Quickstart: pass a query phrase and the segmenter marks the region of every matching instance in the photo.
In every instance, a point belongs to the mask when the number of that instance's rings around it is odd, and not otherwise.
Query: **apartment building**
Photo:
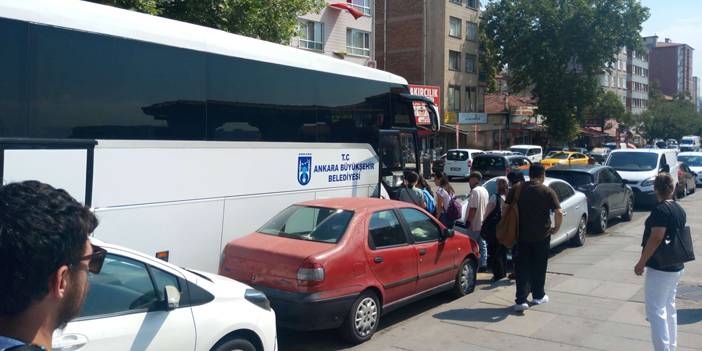
[[[692,96],[692,100],[696,107],[699,112],[700,110],[700,101],[701,103],[700,96],[700,87],[701,89],[699,77],[695,76],[691,79],[693,79],[693,85],[692,92],[693,92]]]
[[[439,136],[429,136],[421,140],[423,150],[440,147],[444,149],[455,147],[457,141],[461,146],[481,144],[479,132],[482,124],[486,124],[484,96],[484,86],[479,79],[479,40],[478,29],[480,17],[480,0],[436,0],[432,1],[376,0],[375,5],[375,38],[376,48],[375,55],[378,68],[403,76],[411,84],[439,86],[442,104],[441,109],[443,120],[442,131]],[[464,121],[476,121],[461,125],[458,130],[459,138],[455,138],[457,121],[462,115]]]
[[[615,93],[625,107],[626,111],[635,114],[639,114],[645,111],[648,107],[649,73],[648,53],[646,49],[639,51],[628,49],[622,49],[617,54],[614,61],[605,69],[600,79],[601,85],[606,91],[610,91]]]
[[[327,0],[326,5],[320,12],[307,14],[299,18],[299,35],[292,40],[291,45],[292,46],[364,65],[375,67],[373,37],[373,18],[374,0],[355,0],[337,1]]]
[[[619,98],[623,106],[626,106],[627,96],[627,69],[628,55],[626,49],[622,49],[616,56],[614,61],[604,70],[604,73],[601,77],[601,84],[604,89],[615,93]]]
[[[667,37],[663,42],[659,42],[657,36],[650,36],[644,38],[649,51],[650,81],[657,81],[662,93],[670,96],[683,95],[691,98],[693,94],[693,48],[686,44],[673,42]]]

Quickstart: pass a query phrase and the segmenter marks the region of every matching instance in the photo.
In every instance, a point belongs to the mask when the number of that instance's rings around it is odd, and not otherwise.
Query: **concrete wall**
[[[300,17],[301,20],[307,20],[324,23],[324,35],[323,37],[324,49],[320,51],[308,49],[300,47],[298,37],[294,38],[290,46],[299,47],[304,50],[310,50],[356,63],[366,65],[368,61],[374,59],[375,54],[374,51],[375,47],[373,39],[373,16],[374,0],[370,0],[371,16],[364,16],[356,19],[347,11],[329,7],[325,7],[318,13],[311,13]],[[371,55],[367,57],[348,54],[343,57],[333,53],[338,52],[347,52],[346,45],[346,35],[348,27],[371,33],[370,43]],[[328,4],[339,2],[340,1],[326,0]]]

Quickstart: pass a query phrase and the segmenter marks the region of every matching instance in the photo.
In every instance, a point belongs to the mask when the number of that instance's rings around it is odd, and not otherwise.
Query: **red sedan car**
[[[381,315],[400,306],[441,291],[452,290],[458,297],[472,292],[475,286],[478,251],[477,243],[467,236],[448,230],[425,211],[409,203],[369,198],[339,198],[305,202],[288,207],[255,232],[230,242],[225,247],[219,273],[255,287],[266,293],[277,314],[279,325],[297,330],[339,329],[350,342],[359,343],[370,339],[378,326]]]

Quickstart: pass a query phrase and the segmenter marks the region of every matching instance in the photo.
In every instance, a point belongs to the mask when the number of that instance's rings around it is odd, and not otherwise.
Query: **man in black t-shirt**
[[[514,307],[515,311],[522,312],[530,307],[526,300],[531,290],[534,305],[546,303],[550,300],[544,290],[548,256],[551,235],[557,232],[561,226],[563,214],[557,196],[553,190],[543,184],[545,179],[545,168],[540,164],[535,164],[530,167],[529,173],[530,181],[512,188],[507,197],[506,203],[511,204],[516,196],[518,200],[519,220],[519,231],[518,240],[516,245],[518,254],[514,261],[516,276],[516,297]],[[550,212],[554,212],[555,225],[551,227]]]

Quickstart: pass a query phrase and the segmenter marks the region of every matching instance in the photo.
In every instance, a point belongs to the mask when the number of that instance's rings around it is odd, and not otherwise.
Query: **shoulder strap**
[[[413,193],[409,191],[409,188],[404,188],[408,194],[409,196],[409,197],[415,205],[421,207],[417,202],[412,194]],[[416,192],[413,191],[415,194],[416,196]]]
[[[672,216],[676,215],[673,212],[673,207],[671,206],[669,201],[664,201],[664,203],[668,209],[670,213],[671,217]],[[684,222],[683,221],[682,225],[678,226],[678,229],[681,229],[685,227],[686,223]],[[678,211],[680,211],[682,210],[680,205],[676,202],[675,203],[677,208],[678,206]]]

